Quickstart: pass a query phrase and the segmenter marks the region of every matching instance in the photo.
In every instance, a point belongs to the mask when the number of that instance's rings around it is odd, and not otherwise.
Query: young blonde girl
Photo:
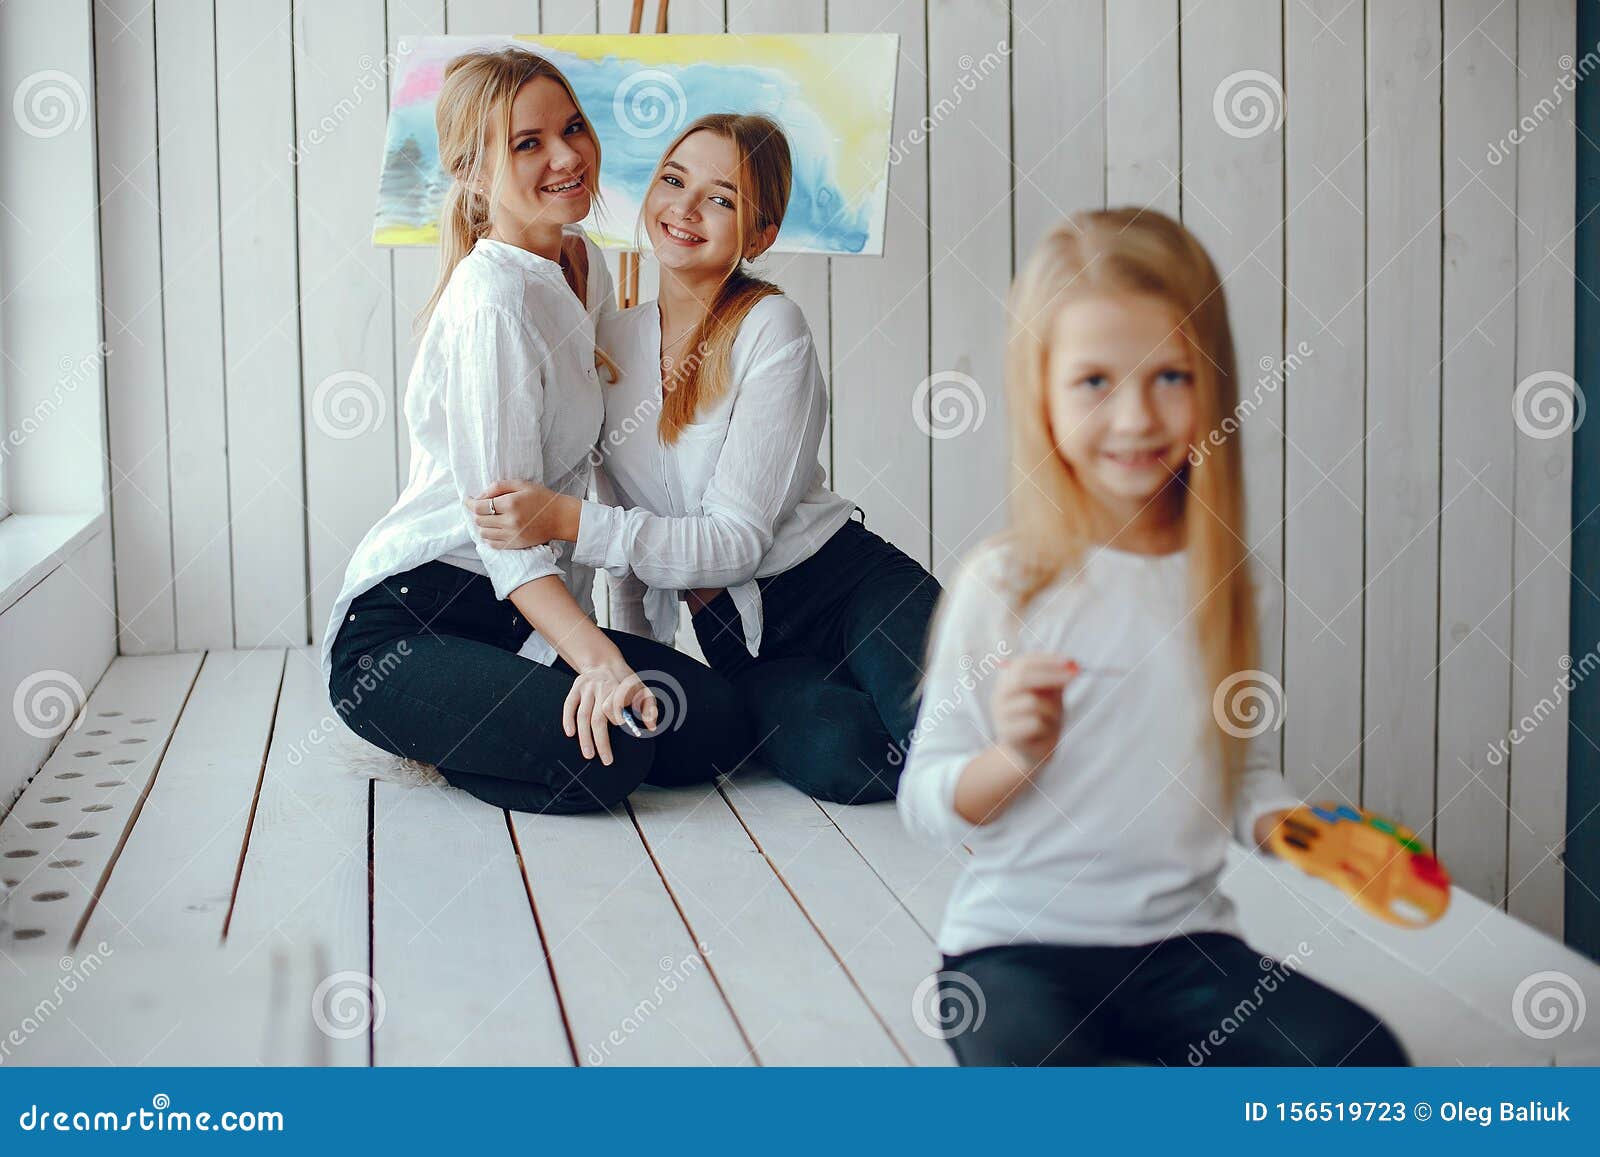
[[[748,731],[731,686],[703,665],[654,641],[596,627],[590,601],[593,573],[552,547],[509,553],[487,546],[472,520],[473,496],[506,474],[536,478],[555,492],[581,496],[590,484],[592,450],[603,417],[595,329],[612,295],[605,264],[578,224],[589,214],[599,179],[600,147],[565,77],[546,60],[522,49],[465,53],[446,68],[436,111],[441,162],[452,178],[441,222],[441,272],[406,393],[412,471],[404,493],[357,547],[324,638],[323,667],[332,701],[351,728],[379,747],[435,765],[448,781],[499,807],[566,814],[613,806],[640,784],[708,780],[748,755]],[[654,735],[665,694],[672,725]]]
[[[1052,230],[1016,281],[1009,303],[1007,378],[1015,473],[1010,530],[966,562],[938,616],[918,726],[898,805],[910,829],[962,857],[965,867],[941,928],[941,1001],[985,1014],[958,1018],[950,1043],[963,1065],[1081,1065],[1112,1056],[1158,1064],[1404,1065],[1400,1044],[1369,1012],[1300,973],[1270,968],[1240,937],[1231,904],[1218,888],[1230,834],[1255,848],[1294,800],[1268,754],[1271,729],[1255,744],[1215,691],[1256,673],[1259,610],[1243,535],[1242,473],[1237,439],[1211,440],[1204,455],[1191,450],[1235,411],[1234,354],[1221,284],[1202,246],[1179,224],[1148,209],[1077,213]]]

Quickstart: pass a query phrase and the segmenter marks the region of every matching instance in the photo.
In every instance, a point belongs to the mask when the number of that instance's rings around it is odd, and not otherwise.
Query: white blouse
[[[388,577],[436,559],[489,577],[500,600],[527,582],[559,573],[581,607],[592,616],[593,571],[563,558],[564,544],[508,551],[485,544],[462,500],[500,479],[533,479],[563,494],[585,495],[592,476],[592,452],[602,420],[601,384],[594,363],[596,328],[603,314],[614,311],[611,279],[601,252],[588,240],[587,305],[577,301],[557,263],[509,243],[481,238],[455,268],[422,337],[407,386],[404,407],[410,433],[410,475],[403,493],[356,548],[323,638],[322,665],[325,680],[331,677],[331,648],[352,600]],[[520,653],[546,665],[556,658],[556,651],[535,632]]]
[[[938,941],[949,955],[1005,944],[1141,944],[1200,929],[1239,933],[1231,901],[1218,890],[1230,833],[1251,847],[1254,821],[1267,811],[1298,805],[1277,770],[1278,731],[1268,728],[1249,743],[1245,776],[1229,817],[1210,731],[1215,727],[1188,600],[1186,551],[1156,558],[1103,548],[1090,552],[1078,580],[1061,579],[1040,593],[1020,617],[1011,610],[1002,551],[991,545],[967,564],[949,589],[939,615],[919,716],[898,795],[898,810],[913,833],[956,857],[964,869],[951,895]],[[985,826],[970,825],[954,810],[955,785],[968,762],[995,741],[990,703],[999,662],[1024,652],[1053,652],[1076,660],[1084,670],[1066,688],[1063,733],[1053,755],[1005,811]],[[1279,603],[1268,575],[1258,584],[1265,640]],[[1232,716],[1242,725],[1250,718],[1242,709]]]
[[[744,319],[731,351],[729,389],[701,409],[672,445],[661,444],[657,432],[662,393],[660,314],[654,300],[604,318],[598,341],[619,366],[620,380],[606,387],[600,501],[585,501],[573,557],[577,563],[605,569],[612,579],[612,624],[671,644],[677,628],[679,591],[708,587],[727,588],[740,613],[747,649],[757,655],[762,634],[762,606],[755,579],[783,573],[809,557],[850,518],[854,505],[828,489],[818,455],[827,415],[827,389],[803,312],[791,299],[777,294],[760,300]]]

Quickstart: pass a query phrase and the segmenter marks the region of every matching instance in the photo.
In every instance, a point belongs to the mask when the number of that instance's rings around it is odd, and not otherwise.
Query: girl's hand
[[[1035,653],[1022,655],[1006,663],[997,680],[991,703],[997,743],[1024,776],[1030,776],[1052,755],[1060,735],[1064,719],[1063,691],[1079,670],[1077,662],[1050,654]]]
[[[1252,834],[1257,848],[1265,848],[1268,840],[1275,828],[1290,814],[1289,809],[1278,809],[1259,816],[1254,823]]]
[[[603,764],[609,766],[614,760],[609,734],[609,724],[623,725],[622,709],[629,706],[648,731],[655,728],[659,715],[658,704],[649,689],[638,676],[620,657],[579,672],[563,706],[563,729],[567,736],[577,738],[584,757],[591,760],[598,755]]]
[[[560,537],[561,502],[570,496],[560,495],[535,481],[498,481],[465,502],[485,542],[499,549],[523,549],[545,544]]]

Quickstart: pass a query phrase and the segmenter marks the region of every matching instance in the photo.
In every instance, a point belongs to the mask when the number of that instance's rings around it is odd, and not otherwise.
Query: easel
[[[618,307],[625,310],[638,302],[640,255],[635,250],[621,253],[618,283]],[[633,0],[629,34],[639,34],[641,30],[645,0]],[[669,0],[658,0],[655,33],[666,34],[668,26],[668,10]]]

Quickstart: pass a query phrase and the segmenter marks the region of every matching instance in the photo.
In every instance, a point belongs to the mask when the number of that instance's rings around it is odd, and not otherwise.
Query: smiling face
[[[1167,503],[1152,502],[1185,467],[1195,424],[1192,352],[1179,329],[1180,315],[1162,299],[1137,293],[1091,294],[1065,303],[1056,314],[1049,337],[1046,377],[1046,406],[1056,451],[1120,528],[1171,516]]]
[[[733,140],[714,131],[691,131],[664,160],[644,201],[643,218],[652,250],[663,268],[691,278],[725,276],[741,258],[751,258],[768,248],[776,234],[776,227],[770,227],[748,241],[740,236],[741,198],[738,151]],[[745,202],[742,215],[753,218],[755,206]]]
[[[589,215],[598,165],[598,148],[589,126],[563,85],[548,77],[539,77],[524,84],[513,99],[505,170],[490,217],[498,234],[513,239],[533,230],[575,223]],[[493,186],[486,176],[485,191]]]

